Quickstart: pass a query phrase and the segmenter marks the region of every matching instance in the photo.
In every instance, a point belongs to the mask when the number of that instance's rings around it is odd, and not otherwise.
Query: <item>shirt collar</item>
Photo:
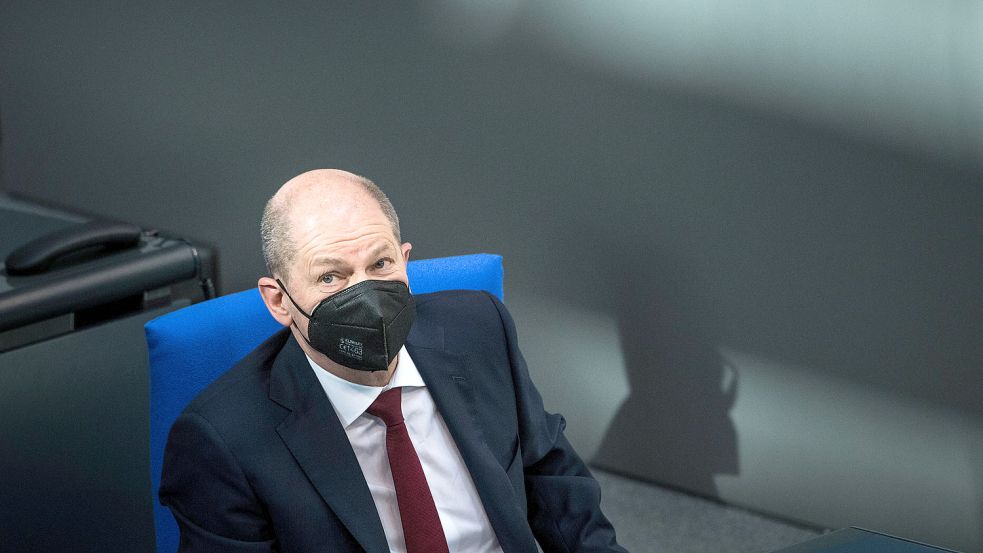
[[[369,386],[353,383],[334,375],[318,365],[307,355],[309,363],[331,403],[344,428],[346,428],[367,410],[367,409],[383,391],[399,387],[422,387],[426,386],[415,364],[404,346],[398,353],[397,367],[389,383],[382,387]]]

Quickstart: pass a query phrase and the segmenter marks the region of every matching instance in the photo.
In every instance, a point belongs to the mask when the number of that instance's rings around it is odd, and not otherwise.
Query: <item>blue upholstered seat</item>
[[[178,529],[169,510],[157,502],[156,493],[159,486],[164,447],[171,425],[183,409],[200,391],[282,326],[269,315],[257,289],[251,289],[196,304],[149,321],[145,326],[150,362],[150,437],[151,473],[157,546],[158,553],[177,551]],[[502,257],[490,254],[473,254],[461,256],[412,261],[408,265],[409,285],[415,294],[454,289],[485,290],[503,299],[503,278]]]

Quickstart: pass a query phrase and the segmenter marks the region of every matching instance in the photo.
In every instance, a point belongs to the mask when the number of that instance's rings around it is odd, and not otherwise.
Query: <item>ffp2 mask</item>
[[[324,299],[308,314],[295,302],[281,281],[277,279],[278,284],[293,304],[308,320],[308,336],[304,337],[309,345],[336,363],[356,370],[369,371],[386,370],[404,344],[415,318],[415,302],[406,284],[398,281],[376,280],[366,280],[344,289]]]

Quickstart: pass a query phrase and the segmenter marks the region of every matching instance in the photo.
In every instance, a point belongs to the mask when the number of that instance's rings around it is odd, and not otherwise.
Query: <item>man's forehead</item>
[[[391,241],[396,240],[391,224],[378,207],[374,209],[358,208],[343,210],[310,210],[305,213],[297,213],[290,223],[292,241],[299,246],[310,245],[310,246],[352,242],[366,237],[375,236]]]
[[[300,195],[290,197],[287,208],[290,233],[295,242],[304,242],[309,237],[320,235],[352,235],[375,228],[391,228],[391,223],[377,202],[363,190],[348,194],[327,196],[321,195]]]
[[[362,190],[350,190],[343,193],[326,193],[322,194],[310,193],[298,194],[287,197],[286,208],[294,225],[300,224],[309,227],[326,225],[335,222],[344,222],[348,219],[366,220],[366,222],[380,217],[385,220],[385,215],[380,207],[368,193]]]

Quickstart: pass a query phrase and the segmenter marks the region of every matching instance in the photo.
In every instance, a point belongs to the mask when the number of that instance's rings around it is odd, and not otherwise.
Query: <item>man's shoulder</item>
[[[463,314],[486,313],[491,314],[495,313],[500,302],[495,296],[487,292],[478,290],[448,290],[414,295],[417,311],[426,314],[430,312],[459,312]]]
[[[416,296],[417,324],[423,324],[422,328],[440,327],[439,335],[443,337],[444,343],[449,349],[476,352],[486,350],[499,351],[507,341],[506,330],[511,327],[511,319],[504,306],[497,297],[484,291],[462,290],[451,290]]]
[[[185,408],[185,412],[193,412],[211,419],[246,409],[268,399],[270,370],[275,360],[290,336],[289,329],[285,328],[275,333],[259,345],[214,381],[205,387]]]

